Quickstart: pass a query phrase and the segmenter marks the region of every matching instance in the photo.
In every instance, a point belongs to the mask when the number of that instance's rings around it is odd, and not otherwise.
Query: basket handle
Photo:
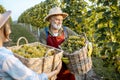
[[[20,37],[17,42],[17,46],[19,46],[20,40],[24,39],[26,43],[27,44],[28,44],[28,40],[24,37]]]
[[[85,32],[83,32],[84,37],[85,37],[87,43],[89,41],[87,37]]]
[[[54,51],[54,49],[50,49],[46,52],[45,57],[47,57],[49,52]]]

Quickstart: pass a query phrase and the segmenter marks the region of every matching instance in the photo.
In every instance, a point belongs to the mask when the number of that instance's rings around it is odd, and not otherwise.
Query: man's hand
[[[88,42],[88,47],[87,45],[88,51],[88,57],[91,57],[93,49],[92,44],[91,42]]]

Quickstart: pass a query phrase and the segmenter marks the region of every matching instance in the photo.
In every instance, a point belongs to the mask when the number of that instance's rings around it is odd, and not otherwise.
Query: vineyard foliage
[[[4,13],[6,11],[4,7],[1,5],[0,6],[0,13]]]
[[[4,13],[6,10],[1,4],[0,7],[0,13]],[[10,16],[10,22],[12,22],[12,18]]]
[[[52,8],[54,6],[60,5],[59,4],[57,0],[47,0],[44,2],[40,2],[42,3],[38,4],[31,8],[26,10],[24,13],[22,13],[18,20],[18,22],[23,23],[31,24],[31,25],[41,28],[45,27],[48,23],[44,22],[43,20],[44,18],[47,14],[50,8]]]
[[[91,41],[93,44],[93,52],[92,56],[94,56],[102,58],[105,63],[103,64],[107,66],[114,66],[119,73],[120,75],[120,0],[88,0],[89,2],[89,3],[84,0],[45,0],[45,1],[38,4],[28,9],[22,13],[19,17],[18,21],[19,23],[23,23],[30,24],[37,27],[41,29],[42,28],[48,26],[48,22],[44,22],[43,20],[44,18],[48,13],[49,9],[55,6],[60,6],[65,13],[66,11],[69,15],[64,21],[64,25],[69,27],[73,30],[79,34],[83,33],[82,32],[86,33],[86,35],[89,41]],[[3,13],[5,10],[0,4],[0,13]]]

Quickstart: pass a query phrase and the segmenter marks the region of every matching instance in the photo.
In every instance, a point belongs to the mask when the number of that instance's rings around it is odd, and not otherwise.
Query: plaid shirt
[[[48,78],[46,74],[45,73],[39,74],[36,73],[31,70],[21,63],[21,61],[15,57],[14,56],[12,52],[4,47],[1,47],[0,50],[0,80],[48,80]]]

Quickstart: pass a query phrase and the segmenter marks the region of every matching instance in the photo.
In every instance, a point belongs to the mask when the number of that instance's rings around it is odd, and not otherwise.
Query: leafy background
[[[73,30],[79,34],[83,33],[82,32],[86,33],[87,38],[93,43],[93,55],[92,53],[93,61],[93,66],[96,71],[96,73],[103,77],[103,79],[111,80],[119,80],[120,76],[120,32],[119,34],[120,28],[120,1],[118,0],[88,0],[91,4],[91,5],[83,0],[45,0],[45,1],[38,4],[33,7],[30,8],[25,11],[19,16],[18,23],[23,23],[30,24],[40,29],[44,27],[48,26],[48,22],[44,22],[43,20],[44,18],[48,13],[49,9],[55,6],[60,6],[65,13],[66,11],[69,15],[64,21],[64,25],[69,27]],[[0,12],[5,11],[5,9],[0,7]],[[100,64],[97,63],[99,62]]]

